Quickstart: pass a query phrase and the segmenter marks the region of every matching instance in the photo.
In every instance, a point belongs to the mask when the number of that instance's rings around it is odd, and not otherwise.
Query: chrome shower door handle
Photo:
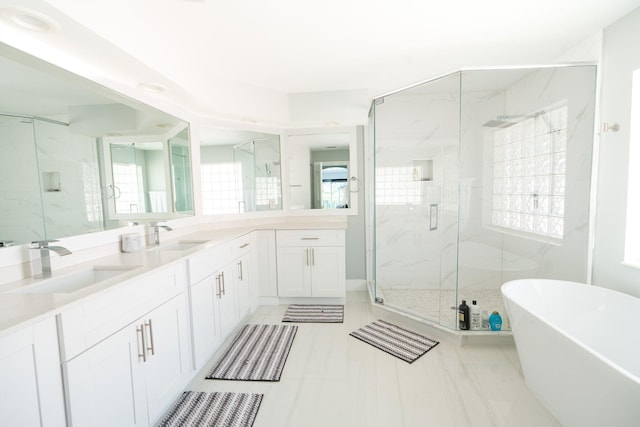
[[[437,230],[438,226],[438,204],[430,204],[429,225],[429,231],[433,231]]]

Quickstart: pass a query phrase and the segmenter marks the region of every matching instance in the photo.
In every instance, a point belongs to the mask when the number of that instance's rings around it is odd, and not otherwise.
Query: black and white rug
[[[344,305],[312,305],[292,304],[288,306],[282,321],[283,322],[308,323],[343,323],[344,315]]]
[[[172,409],[159,424],[160,427],[197,426],[211,426],[248,427],[252,426],[263,398],[262,394],[206,392],[185,391]]]
[[[377,348],[403,360],[409,363],[413,362],[437,345],[439,342],[389,323],[382,320],[377,320],[349,334],[350,335]]]
[[[213,379],[263,381],[279,381],[298,327],[291,325],[274,325],[253,324],[245,326],[239,331],[231,345],[206,378]]]

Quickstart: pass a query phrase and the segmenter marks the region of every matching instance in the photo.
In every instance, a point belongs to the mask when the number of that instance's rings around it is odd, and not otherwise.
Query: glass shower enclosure
[[[370,112],[368,170],[369,182],[368,205],[373,211],[369,217],[369,255],[372,290],[377,300],[385,305],[449,329],[458,329],[457,307],[464,299],[469,306],[473,300],[490,315],[495,309],[505,318],[503,330],[509,328],[499,288],[506,281],[521,278],[548,278],[586,282],[588,278],[591,180],[595,104],[596,68],[594,64],[527,68],[466,70],[449,74],[375,99]]]

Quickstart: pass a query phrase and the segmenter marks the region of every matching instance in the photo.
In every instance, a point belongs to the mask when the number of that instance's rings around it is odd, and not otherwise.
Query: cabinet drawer
[[[58,320],[62,333],[62,350],[63,360],[68,360],[72,358],[106,338],[151,310],[184,291],[186,284],[186,267],[184,263],[179,263],[152,271],[139,277],[133,278],[126,283],[104,292],[74,307],[59,314]]]
[[[276,238],[277,246],[343,246],[345,233],[344,230],[276,230]]]
[[[233,259],[249,253],[251,249],[252,233],[249,233],[245,235],[238,238],[234,239],[232,243],[231,242],[232,248],[232,253]]]
[[[224,244],[203,250],[189,257],[189,269],[190,275],[189,279],[191,285],[195,284],[219,270],[225,265],[232,260],[231,247],[227,244]]]

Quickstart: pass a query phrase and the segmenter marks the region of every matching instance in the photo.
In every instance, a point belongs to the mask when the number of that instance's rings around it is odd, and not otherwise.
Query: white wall
[[[640,270],[621,264],[624,257],[629,144],[630,132],[631,90],[632,72],[640,67],[640,52],[638,48],[640,39],[640,9],[637,9],[605,29],[604,33],[602,73],[601,112],[601,122],[615,122],[620,124],[620,131],[602,133],[600,142],[596,215],[594,260],[593,269],[593,284],[614,289],[640,297]]]

